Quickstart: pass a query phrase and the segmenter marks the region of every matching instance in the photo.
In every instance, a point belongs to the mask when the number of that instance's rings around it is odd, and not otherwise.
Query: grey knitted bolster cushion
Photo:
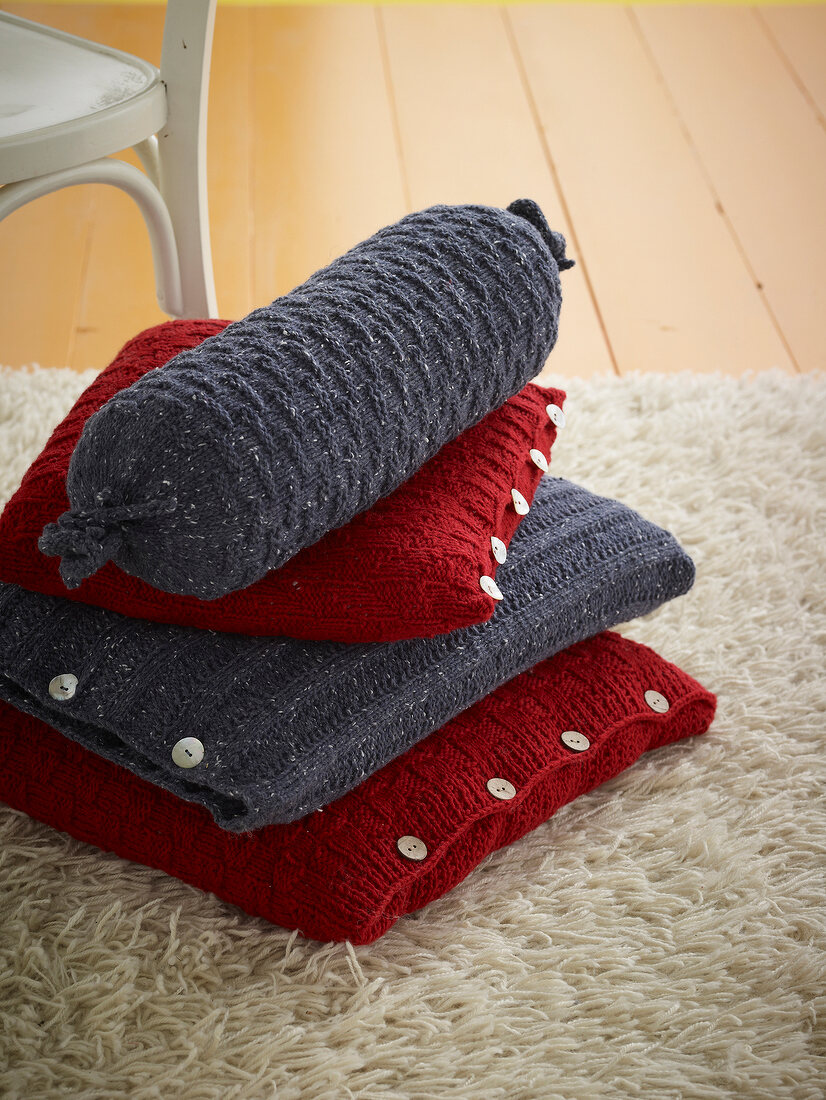
[[[66,485],[72,509],[46,527],[39,544],[43,553],[62,556],[61,576],[73,588],[111,559],[122,569],[164,591],[212,599],[249,585],[398,487],[445,444],[506,401],[540,371],[556,340],[561,300],[559,270],[570,267],[563,236],[550,230],[537,205],[520,199],[506,211],[482,206],[438,206],[409,216],[375,234],[290,293],[152,371],[114,397],[89,419],[72,457]]]
[[[496,576],[505,597],[489,622],[428,639],[365,645],[259,638],[157,624],[7,585],[0,586],[0,696],[96,752],[184,798],[205,805],[223,828],[239,831],[297,819],[345,794],[363,779],[479,699],[548,656],[602,630],[645,613],[691,588],[694,565],[672,536],[618,502],[596,496],[561,479],[545,478]],[[173,747],[188,736],[203,743],[203,761],[185,770],[173,763]]]

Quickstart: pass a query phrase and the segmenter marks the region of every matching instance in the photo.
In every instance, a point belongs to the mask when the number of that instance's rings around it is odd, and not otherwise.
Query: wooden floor
[[[521,195],[538,199],[552,224],[564,231],[578,266],[564,276],[565,304],[552,371],[561,375],[689,370],[740,373],[778,366],[790,371],[826,368],[826,8],[554,6],[218,7],[213,58],[209,131],[210,215],[220,314],[234,319],[285,291],[372,231],[407,212],[440,201],[504,204]],[[0,362],[102,367],[129,337],[165,317],[155,304],[149,243],[136,207],[119,190],[87,185],[41,199],[1,222]],[[3,3],[5,9],[159,61],[163,8]]]

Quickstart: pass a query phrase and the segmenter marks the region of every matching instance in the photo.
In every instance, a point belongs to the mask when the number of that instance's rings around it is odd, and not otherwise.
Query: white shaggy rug
[[[175,1100],[344,1100],[521,1100],[741,1098],[820,1100],[826,1095],[826,729],[826,380],[773,373],[742,381],[710,376],[649,376],[569,384],[568,425],[554,452],[553,471],[620,498],[675,532],[695,558],[699,576],[692,594],[625,628],[719,693],[719,715],[708,736],[650,754],[629,771],[567,808],[529,837],[493,855],[448,897],[405,919],[375,945],[358,948],[304,941],[157,873],[102,854],[4,808],[0,812],[0,1095],[25,1100],[57,1096]],[[0,493],[9,495],[50,429],[90,377],[53,369],[0,373]]]

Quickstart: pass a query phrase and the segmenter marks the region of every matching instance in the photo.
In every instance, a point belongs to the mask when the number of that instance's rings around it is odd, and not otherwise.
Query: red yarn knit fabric
[[[45,594],[56,595],[154,621],[256,635],[285,635],[297,638],[351,642],[389,641],[436,635],[490,619],[496,602],[480,585],[481,576],[495,577],[497,565],[490,538],[494,536],[507,546],[520,521],[511,492],[515,488],[530,504],[542,474],[531,451],[548,461],[557,432],[545,408],[550,404],[562,407],[565,393],[532,384],[445,447],[398,490],[251,586],[213,601],[163,593],[109,563],[75,589],[67,591],[59,575],[59,559],[41,554],[36,543],[44,528],[69,508],[65,484],[70,458],[87,419],[116,393],[186,348],[192,348],[230,323],[218,320],[188,320],[163,323],[136,336],[81,396],[28,471],[0,518],[0,580]]]
[[[514,841],[549,818],[561,806],[621,772],[646,751],[706,731],[715,713],[716,698],[688,675],[643,646],[609,631],[576,645],[514,679],[390,763],[337,802],[297,822],[239,835],[219,829],[205,809],[181,800],[80,747],[37,720],[0,703],[0,797],[10,805],[77,838],[171,874],[266,919],[315,939],[369,943],[385,933],[399,917],[427,904],[456,886],[489,853]]]

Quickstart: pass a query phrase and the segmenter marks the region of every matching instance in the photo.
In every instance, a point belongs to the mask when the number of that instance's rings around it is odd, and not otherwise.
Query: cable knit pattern
[[[195,346],[230,322],[184,320],[161,324],[130,341],[80,398],[49,439],[0,517],[0,580],[150,620],[255,635],[275,635],[351,642],[388,641],[433,635],[489,619],[496,604],[480,587],[481,575],[497,576],[491,535],[507,546],[520,520],[510,493],[515,487],[530,504],[541,475],[530,450],[549,458],[557,430],[545,410],[549,403],[562,407],[565,393],[531,384],[443,448],[395,492],[247,588],[210,601],[164,593],[122,571],[111,560],[74,590],[65,589],[56,559],[41,554],[36,543],[44,527],[69,507],[65,483],[71,454],[89,417],[111,397],[185,348]]]
[[[386,227],[292,291],[151,372],[108,401],[86,424],[70,463],[67,488],[72,510],[45,529],[39,545],[45,554],[62,555],[61,574],[68,588],[76,586],[110,555],[122,569],[165,591],[212,599],[247,586],[397,488],[449,441],[499,406],[539,373],[556,340],[560,305],[559,269],[572,264],[564,258],[564,238],[549,230],[536,204],[521,200],[512,212],[479,206],[433,207]],[[103,492],[118,500],[119,520],[108,519]],[[147,520],[143,511],[149,502],[167,509]],[[99,545],[88,545],[93,528],[106,533]],[[80,512],[87,518],[80,533],[72,519]]]
[[[532,510],[519,527],[500,575],[504,599],[489,622],[428,639],[368,645],[258,638],[150,623],[8,585],[0,586],[0,696],[104,756],[180,796],[205,805],[223,827],[238,831],[297,819],[340,797],[396,756],[503,683],[548,656],[602,630],[648,612],[691,587],[694,565],[672,536],[620,503],[596,496],[559,478],[541,481]],[[203,761],[185,770],[173,763],[172,748],[185,737],[197,737],[204,745]],[[66,673],[77,678],[76,690],[55,700],[50,693],[51,680]]]
[[[457,885],[488,853],[513,842],[545,821],[562,805],[620,773],[646,751],[707,730],[714,716],[715,698],[696,681],[643,646],[611,633],[604,633],[571,648],[514,679],[396,759],[325,810],[290,825],[277,825],[239,836],[220,830],[201,807],[182,801],[71,742],[41,722],[0,704],[0,795],[7,803],[81,840],[164,871],[262,917],[313,938],[369,943],[387,931],[400,916],[429,903]],[[412,861],[400,853],[398,841],[411,835],[427,849],[423,859]],[[590,745],[580,752],[566,746],[560,735],[571,729],[586,737]],[[660,714],[647,703],[645,693],[653,690],[665,697],[669,708]]]

